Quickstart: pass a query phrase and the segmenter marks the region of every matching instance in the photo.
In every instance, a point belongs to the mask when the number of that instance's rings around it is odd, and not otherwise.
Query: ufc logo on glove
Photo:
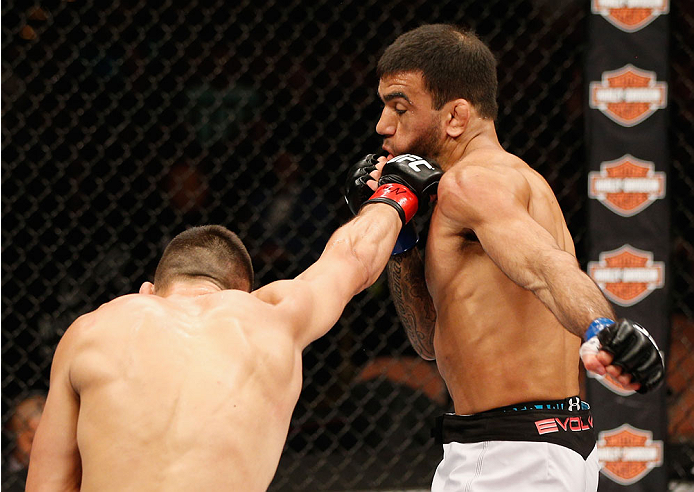
[[[405,154],[395,157],[387,162],[398,162],[409,161],[407,165],[416,172],[420,172],[419,166],[424,165],[430,170],[434,170],[434,168],[429,162],[418,156],[411,154]]]

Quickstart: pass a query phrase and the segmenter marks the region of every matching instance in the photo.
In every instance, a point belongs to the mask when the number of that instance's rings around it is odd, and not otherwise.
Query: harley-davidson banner
[[[592,0],[585,71],[586,91],[586,134],[588,217],[587,272],[613,305],[617,316],[632,319],[648,330],[662,351],[666,347],[670,325],[668,305],[670,238],[670,203],[667,184],[669,157],[667,125],[668,81],[669,0]],[[667,491],[667,471],[662,463],[667,420],[664,385],[645,395],[624,388],[613,378],[588,374],[586,381],[586,397],[592,408],[601,466],[599,492]]]

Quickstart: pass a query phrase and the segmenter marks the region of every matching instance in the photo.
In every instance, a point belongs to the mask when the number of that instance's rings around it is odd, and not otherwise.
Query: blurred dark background
[[[427,22],[449,22],[473,28],[498,57],[500,79],[498,133],[504,148],[522,157],[548,180],[558,197],[585,268],[586,188],[583,61],[589,3],[576,0],[283,1],[267,2],[200,0],[162,3],[139,0],[8,2],[2,5],[2,491],[19,486],[23,476],[13,409],[27,397],[46,392],[52,353],[62,333],[76,317],[119,295],[134,292],[144,280],[150,280],[164,245],[176,234],[192,224],[220,223],[239,233],[253,256],[258,285],[295,276],[318,257],[331,232],[350,217],[341,192],[347,167],[363,154],[380,150],[381,141],[374,129],[382,108],[376,94],[375,64],[383,49],[402,32]],[[305,350],[305,387],[293,417],[287,444],[272,490],[344,490],[374,487],[427,487],[441,452],[428,436],[433,417],[450,406],[434,365],[417,359],[398,323],[384,277],[352,301],[334,330]],[[691,204],[694,197],[694,11],[692,2],[671,2],[670,102],[672,167],[668,181],[673,213],[671,340],[668,383],[669,430],[666,461],[672,480],[691,480],[694,463],[694,220]]]

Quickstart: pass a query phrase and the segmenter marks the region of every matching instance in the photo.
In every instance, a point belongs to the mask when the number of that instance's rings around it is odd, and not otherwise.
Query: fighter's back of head
[[[425,86],[432,96],[435,109],[440,109],[446,102],[459,98],[465,99],[475,106],[481,118],[495,120],[498,112],[498,106],[496,100],[497,90],[496,59],[489,49],[473,32],[446,24],[427,24],[400,35],[385,51],[379,59],[377,71],[379,78],[403,72],[418,72],[422,74]]]
[[[251,258],[246,248],[236,234],[219,225],[206,225],[191,228],[179,234],[168,244],[156,269],[154,283],[157,293],[164,293],[174,283],[204,279],[216,284],[222,289],[235,289],[251,292],[254,275]]]

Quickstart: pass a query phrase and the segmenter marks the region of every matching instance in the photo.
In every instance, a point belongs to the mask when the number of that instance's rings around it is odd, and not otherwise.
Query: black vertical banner
[[[585,72],[588,88],[586,116],[589,211],[588,231],[590,260],[587,271],[614,305],[618,316],[635,320],[648,329],[662,350],[668,345],[669,324],[668,301],[670,234],[670,207],[667,191],[669,153],[667,133],[668,77],[669,0],[592,0]],[[601,464],[600,491],[624,491],[663,492],[667,490],[667,471],[664,465],[664,444],[667,432],[665,387],[645,396],[626,391],[612,379],[588,376],[587,395],[593,409]]]

